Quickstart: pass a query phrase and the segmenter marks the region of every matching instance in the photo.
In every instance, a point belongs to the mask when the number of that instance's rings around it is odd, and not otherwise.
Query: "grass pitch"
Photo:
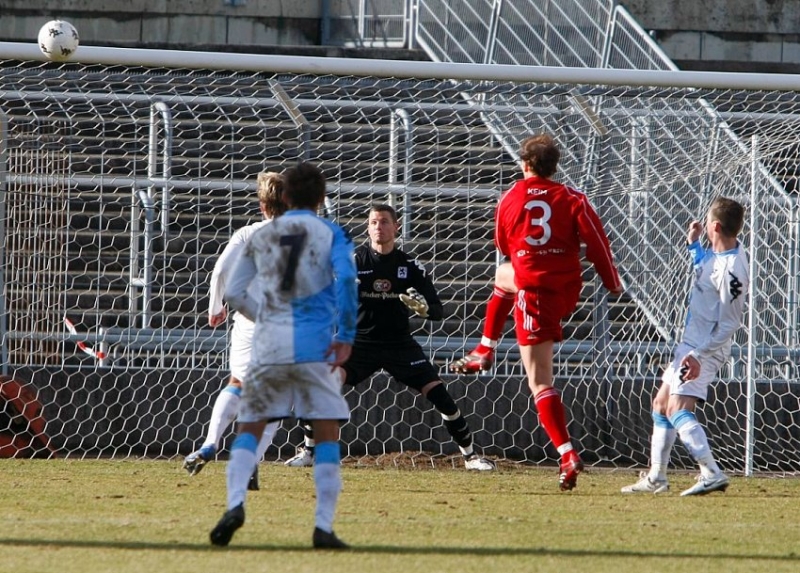
[[[635,472],[591,470],[581,476],[577,490],[559,493],[555,470],[504,467],[495,473],[469,473],[460,468],[410,469],[346,465],[343,470],[344,486],[334,529],[354,549],[346,552],[316,552],[310,549],[314,504],[312,471],[268,463],[261,464],[261,491],[248,495],[247,521],[227,549],[211,547],[207,535],[225,509],[225,462],[210,463],[198,476],[188,477],[178,461],[144,461],[0,460],[1,492],[0,571],[23,573],[151,573],[243,571],[424,573],[447,572],[542,572],[589,571],[594,573],[716,571],[757,573],[800,572],[800,525],[796,516],[800,487],[800,478],[734,478],[727,493],[681,499],[678,493],[693,482],[690,474],[671,475],[672,494],[621,496],[619,488],[637,479]]]

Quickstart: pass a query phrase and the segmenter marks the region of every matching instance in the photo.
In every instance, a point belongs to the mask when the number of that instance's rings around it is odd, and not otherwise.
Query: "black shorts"
[[[431,382],[436,381],[440,379],[438,371],[430,361],[419,344],[413,339],[407,342],[381,344],[377,343],[363,344],[356,343],[353,347],[351,356],[344,366],[346,374],[345,384],[354,386],[369,378],[374,373],[382,369],[389,373],[396,381],[418,391]]]

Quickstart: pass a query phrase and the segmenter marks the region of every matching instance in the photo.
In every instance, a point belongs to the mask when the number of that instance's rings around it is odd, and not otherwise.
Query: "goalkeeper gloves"
[[[425,298],[412,287],[407,289],[407,294],[400,294],[399,297],[401,301],[413,312],[418,316],[427,319],[429,306]]]

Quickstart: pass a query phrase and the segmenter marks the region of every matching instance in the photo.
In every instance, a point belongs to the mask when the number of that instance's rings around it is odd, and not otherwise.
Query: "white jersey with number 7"
[[[291,210],[260,229],[248,240],[226,288],[225,297],[229,305],[256,323],[250,366],[329,361],[327,352],[333,340],[353,344],[357,314],[356,270],[353,255],[353,244],[343,229],[307,210]]]

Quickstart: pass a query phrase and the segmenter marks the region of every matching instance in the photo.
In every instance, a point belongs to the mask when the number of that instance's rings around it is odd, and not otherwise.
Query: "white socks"
[[[275,434],[280,425],[279,421],[275,422],[271,422],[266,425],[259,441],[256,453],[256,458],[257,462],[260,462],[269,446],[272,442]]]
[[[666,473],[670,458],[671,451],[676,439],[677,432],[665,415],[653,411],[652,416],[654,424],[651,439],[651,462],[649,476],[652,480],[663,480],[667,479]]]
[[[339,495],[342,488],[340,465],[340,451],[338,442],[319,442],[315,448],[315,461],[313,469],[317,501],[315,515],[315,524],[317,528],[327,532],[333,532],[333,522]]]
[[[202,446],[212,445],[217,449],[222,434],[237,416],[241,392],[241,388],[228,385],[218,395],[213,407],[206,439]]]
[[[705,431],[696,419],[694,414],[686,410],[680,410],[670,417],[671,424],[676,428],[680,438],[690,453],[698,463],[703,477],[710,477],[722,473],[712,454]]]
[[[248,483],[257,463],[256,453],[257,443],[256,438],[251,434],[245,433],[238,436],[233,442],[226,471],[227,479],[227,493],[228,509],[231,509],[245,502]]]

